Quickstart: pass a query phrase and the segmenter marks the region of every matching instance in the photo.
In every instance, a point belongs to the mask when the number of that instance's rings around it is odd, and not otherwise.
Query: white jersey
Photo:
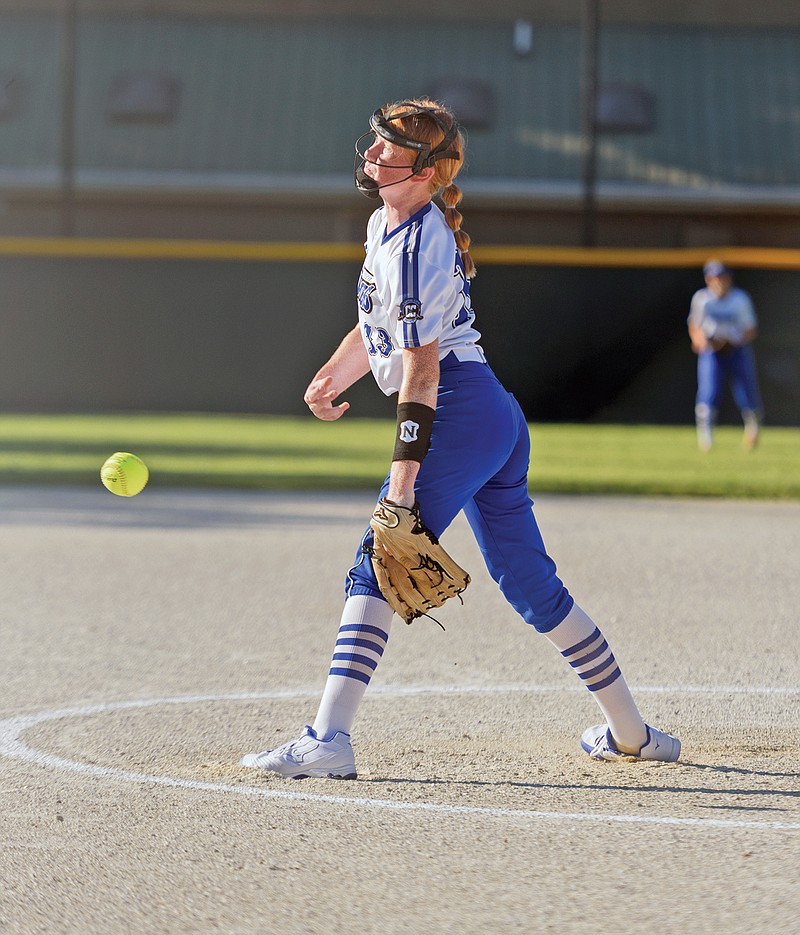
[[[470,302],[469,287],[453,234],[439,208],[431,202],[393,231],[387,232],[385,207],[377,209],[368,221],[365,259],[358,285],[359,325],[375,380],[386,396],[399,391],[403,376],[402,353],[404,349],[424,346],[438,339],[440,360],[452,352],[461,360],[486,361],[477,342],[481,336],[472,326],[474,315]]]
[[[721,338],[738,343],[743,333],[756,326],[757,320],[750,296],[745,291],[732,286],[724,296],[719,297],[708,287],[696,292],[692,300],[688,320],[688,324],[700,327],[708,338]]]

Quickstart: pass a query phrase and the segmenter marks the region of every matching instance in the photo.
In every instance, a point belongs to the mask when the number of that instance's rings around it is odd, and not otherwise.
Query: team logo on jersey
[[[407,443],[416,441],[418,438],[419,424],[411,420],[407,420],[399,423],[399,437],[400,441]]]
[[[399,320],[409,322],[414,322],[422,320],[421,302],[418,299],[410,298],[403,301],[400,306]]]
[[[364,275],[366,271],[362,270],[362,273],[358,283],[357,292],[358,305],[363,312],[368,315],[373,311],[373,302],[372,297],[376,290],[376,286],[374,282],[367,279]]]

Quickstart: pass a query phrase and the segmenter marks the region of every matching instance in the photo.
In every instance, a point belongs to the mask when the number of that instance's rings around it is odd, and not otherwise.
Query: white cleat
[[[357,779],[353,750],[347,733],[337,732],[328,740],[324,741],[319,739],[311,727],[306,726],[301,736],[274,749],[258,753],[247,754],[239,761],[242,766],[274,772],[282,776],[293,779],[316,778]]]
[[[704,453],[707,453],[711,451],[713,443],[713,437],[711,428],[703,425],[697,425],[697,442],[699,450]]]
[[[631,754],[620,751],[616,746],[606,725],[602,724],[588,728],[582,735],[580,742],[583,750],[590,756],[597,759],[612,761],[620,761],[636,759],[669,762],[677,761],[681,748],[680,740],[672,735],[647,725],[647,740],[636,754]]]
[[[758,417],[751,411],[747,411],[744,416],[744,423],[743,446],[748,451],[754,450],[757,445],[759,438],[759,431],[760,427]]]

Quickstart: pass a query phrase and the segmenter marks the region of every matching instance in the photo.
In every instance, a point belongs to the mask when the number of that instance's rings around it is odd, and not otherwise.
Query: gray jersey
[[[692,299],[688,324],[701,328],[706,337],[727,340],[739,344],[744,333],[758,324],[751,297],[743,290],[732,286],[723,297],[719,297],[707,287],[696,292]]]

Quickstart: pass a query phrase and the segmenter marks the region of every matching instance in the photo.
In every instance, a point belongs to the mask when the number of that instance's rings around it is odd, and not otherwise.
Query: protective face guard
[[[354,168],[355,184],[359,191],[371,198],[379,197],[380,188],[400,183],[434,165],[440,159],[461,159],[456,149],[448,149],[458,133],[458,127],[455,121],[449,128],[433,109],[422,107],[406,102],[401,102],[400,107],[407,106],[408,110],[393,114],[388,119],[380,109],[375,111],[370,118],[371,132],[362,135],[355,143],[356,154]],[[363,140],[372,135],[372,132],[394,144],[416,152],[417,156],[413,164],[392,167],[411,169],[411,174],[404,178],[380,187],[363,172],[363,165],[367,161],[365,155],[359,148]],[[409,138],[402,134],[390,121],[423,114],[429,116],[445,134],[443,140],[433,148],[426,142]]]

